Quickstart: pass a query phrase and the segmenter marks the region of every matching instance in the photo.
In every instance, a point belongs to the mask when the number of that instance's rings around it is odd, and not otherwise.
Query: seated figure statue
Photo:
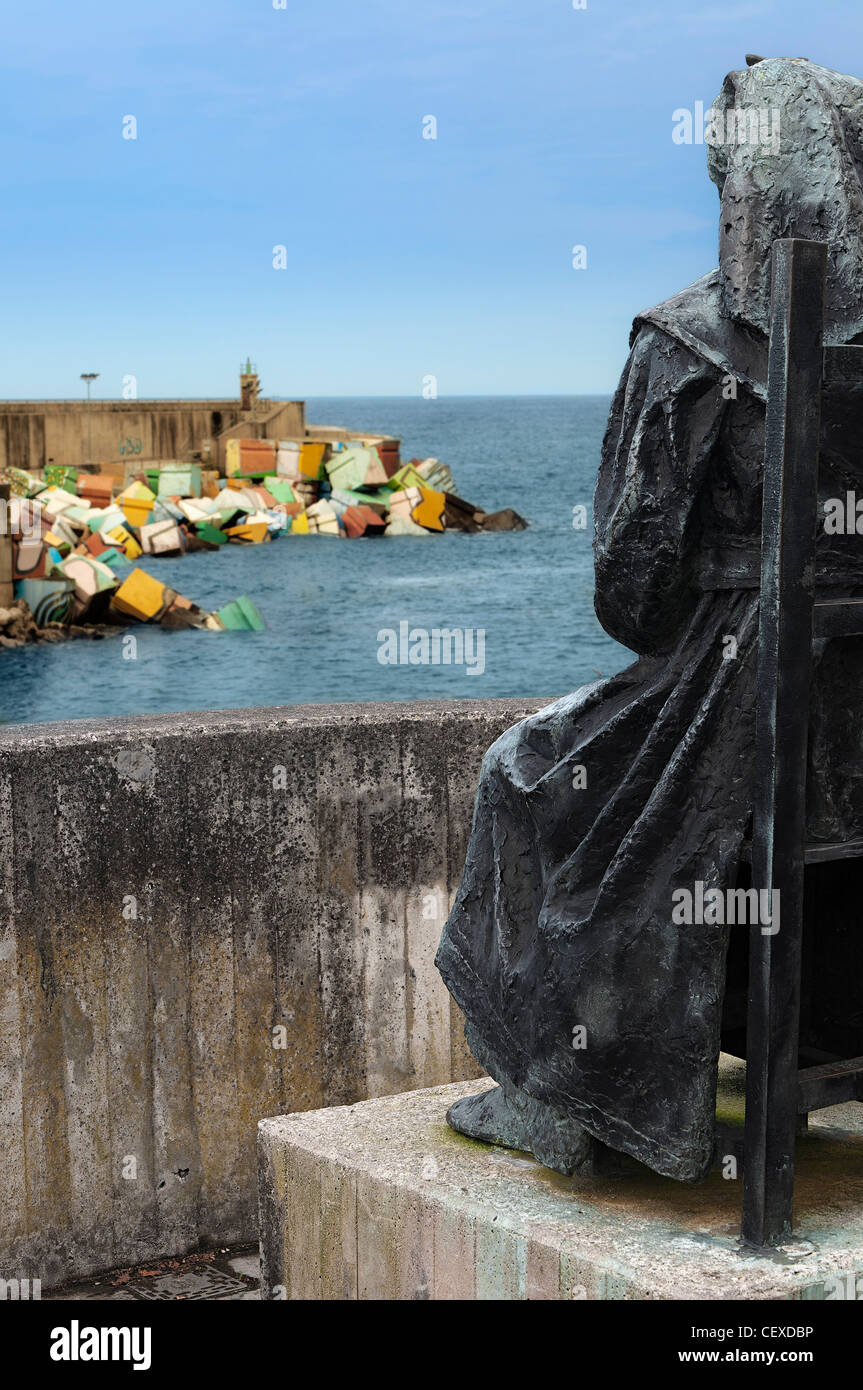
[[[631,1155],[661,1174],[691,1182],[704,1178],[713,1154],[717,1076],[729,966],[729,929],[721,923],[675,921],[674,891],[697,883],[734,886],[751,818],[763,455],[772,242],[794,236],[829,245],[825,340],[830,345],[863,342],[863,83],[800,59],[752,59],[749,67],[728,76],[707,121],[708,168],[720,194],[719,268],[635,320],[630,354],[610,411],[594,498],[596,611],[605,630],[639,658],[625,670],[559,700],[505,733],[484,757],[464,875],[436,957],[439,970],[465,1015],[468,1046],[499,1086],[456,1102],[448,1114],[449,1125],[468,1136],[525,1150],[564,1175],[585,1169],[604,1147]],[[863,638],[817,643],[811,708],[807,835],[815,841],[863,838]],[[818,576],[863,591],[863,564],[818,535]],[[833,449],[822,470],[824,487],[841,497],[857,477],[849,460]],[[863,1054],[863,992],[853,1007],[842,1045]],[[823,1005],[820,1037],[829,1032],[832,1005]],[[861,979],[860,948],[854,944],[854,980]]]

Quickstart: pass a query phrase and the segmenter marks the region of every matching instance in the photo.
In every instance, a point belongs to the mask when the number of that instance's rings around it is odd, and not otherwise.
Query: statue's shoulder
[[[766,399],[767,340],[747,326],[728,317],[723,311],[720,272],[717,268],[655,307],[645,310],[635,318],[630,339],[631,346],[643,330],[651,326],[658,328],[720,371],[735,377],[761,399]]]
[[[682,333],[699,340],[708,335],[721,318],[721,303],[720,272],[717,268],[694,283],[661,303],[640,313],[634,320],[630,341],[632,345],[643,325],[650,324],[656,325],[674,337],[681,338]]]

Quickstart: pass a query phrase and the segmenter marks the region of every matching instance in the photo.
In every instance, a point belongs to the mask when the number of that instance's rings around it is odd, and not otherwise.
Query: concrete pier
[[[224,445],[229,437],[303,437],[305,432],[304,402],[257,399],[255,414],[245,410],[242,398],[187,400],[96,400],[0,401],[0,469],[11,466],[27,470],[42,469],[52,462],[80,468],[101,463],[126,463],[132,471],[144,461],[190,458],[199,454],[206,466],[224,467]]]
[[[810,1134],[797,1142],[797,1232],[787,1247],[769,1254],[743,1253],[738,1243],[741,1180],[717,1170],[700,1186],[680,1185],[628,1160],[616,1176],[562,1179],[526,1155],[480,1144],[451,1132],[444,1119],[452,1101],[491,1082],[443,1086],[339,1108],[261,1121],[258,1140],[264,1299],[660,1300],[848,1299],[863,1291],[863,1109],[858,1105],[837,1106],[814,1115]],[[722,1074],[720,1106],[725,1119],[742,1121],[744,1065],[727,1058]]]

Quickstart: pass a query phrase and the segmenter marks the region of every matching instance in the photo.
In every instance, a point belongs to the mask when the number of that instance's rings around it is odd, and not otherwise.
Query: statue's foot
[[[477,1094],[459,1099],[448,1110],[446,1118],[450,1127],[468,1137],[484,1142],[516,1149],[526,1149],[526,1130],[522,1116],[500,1085]]]
[[[602,1148],[582,1126],[513,1087],[497,1087],[456,1101],[447,1112],[447,1122],[456,1131],[477,1140],[532,1153],[544,1165],[566,1176],[579,1172],[593,1171],[597,1149]]]

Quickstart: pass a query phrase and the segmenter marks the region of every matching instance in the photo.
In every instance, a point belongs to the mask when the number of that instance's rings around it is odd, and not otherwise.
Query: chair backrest
[[[751,932],[742,1234],[746,1242],[759,1246],[778,1243],[791,1232],[797,1114],[863,1095],[863,1056],[798,1071],[805,862],[863,855],[863,840],[806,848],[806,790],[813,639],[863,634],[863,599],[845,595],[818,596],[819,554],[824,557],[822,581],[834,588],[863,586],[863,558],[858,554],[856,506],[848,506],[851,525],[844,544],[828,546],[824,514],[819,511],[819,473],[823,459],[823,482],[833,490],[844,481],[863,487],[863,346],[822,347],[826,283],[827,245],[792,239],[774,243],[764,474],[752,865],[752,886],[780,894],[779,928],[754,925]]]
[[[790,1234],[797,1116],[797,1081],[805,837],[806,775],[815,595],[815,555],[827,246],[820,243],[792,240],[774,243],[763,490],[763,514],[751,884],[758,890],[779,891],[779,929],[755,923],[751,928],[743,1212],[742,1237],[756,1246],[774,1243]]]

